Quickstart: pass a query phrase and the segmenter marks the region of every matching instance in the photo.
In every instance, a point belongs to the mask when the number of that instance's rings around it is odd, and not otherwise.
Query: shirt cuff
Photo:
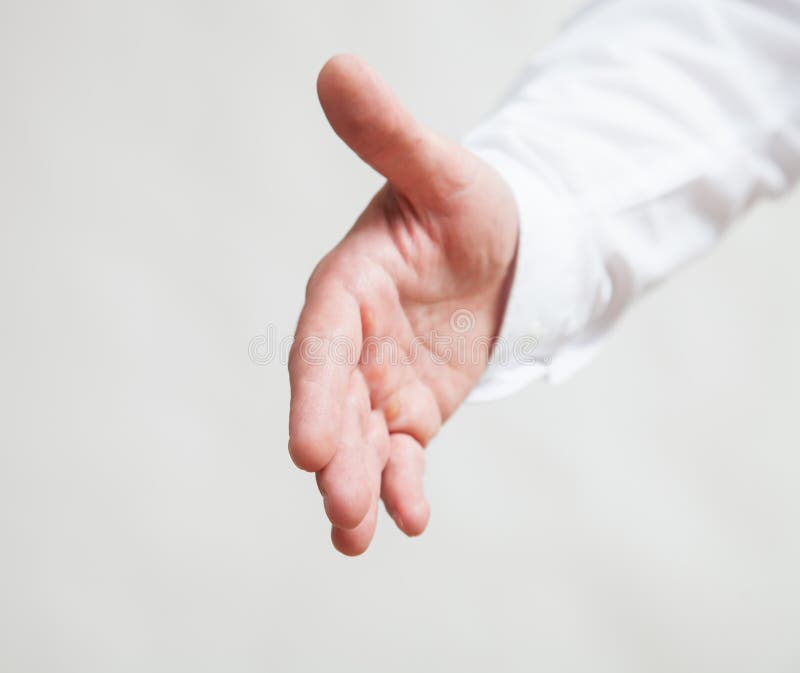
[[[516,201],[519,223],[519,235],[514,277],[500,333],[487,368],[468,398],[470,402],[493,400],[512,394],[537,379],[559,383],[590,360],[600,339],[590,327],[609,305],[612,292],[611,281],[597,248],[591,238],[587,218],[577,213],[566,189],[546,176],[545,172],[520,161],[476,133],[465,142],[467,147],[500,173],[510,187]]]

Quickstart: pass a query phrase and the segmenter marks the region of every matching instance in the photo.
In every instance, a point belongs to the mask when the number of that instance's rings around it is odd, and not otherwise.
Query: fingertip
[[[368,514],[360,524],[356,528],[348,530],[333,525],[331,532],[331,540],[335,548],[340,552],[348,556],[357,556],[364,553],[369,546],[374,536],[377,520],[377,499],[373,498],[371,502],[370,510]]]
[[[317,474],[318,485],[323,496],[323,502],[326,514],[332,524],[336,527],[347,530],[352,530],[359,526],[364,520],[369,511],[372,497],[368,485],[363,477],[356,475],[346,479],[340,476],[332,477],[324,470]]]
[[[424,493],[423,483],[424,455],[422,448],[418,442],[410,436],[402,433],[391,434],[391,454],[382,475],[381,496],[388,512],[402,532],[410,536],[420,535],[425,529],[430,515],[430,508]]]
[[[318,472],[326,467],[330,462],[335,454],[335,440],[332,434],[320,434],[316,436],[311,436],[300,432],[290,435],[288,446],[290,458],[299,469],[310,472]]]
[[[337,110],[343,105],[349,106],[353,98],[358,92],[358,80],[367,70],[366,64],[359,58],[351,54],[342,53],[332,56],[322,67],[317,78],[317,94],[324,111],[328,115]]]
[[[363,69],[366,65],[364,61],[353,54],[344,52],[332,55],[324,64],[320,70],[317,80],[318,86],[324,86],[342,75],[351,72],[355,69]]]
[[[413,537],[420,535],[425,531],[430,517],[430,508],[427,500],[423,499],[411,505],[400,505],[391,516],[400,530],[408,536]]]
[[[355,540],[348,534],[350,531],[344,530],[332,525],[331,532],[331,540],[335,549],[346,556],[353,557],[359,556],[365,552],[369,545],[369,539],[365,542],[361,540]]]

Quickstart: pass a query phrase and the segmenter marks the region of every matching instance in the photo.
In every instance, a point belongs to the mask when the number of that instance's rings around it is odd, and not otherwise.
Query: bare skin
[[[314,472],[332,528],[332,544],[345,555],[357,555],[366,550],[374,534],[380,498],[400,529],[408,535],[419,535],[427,525],[430,510],[423,489],[424,447],[469,393],[485,368],[489,349],[481,346],[499,332],[513,270],[518,228],[516,207],[509,188],[498,174],[475,155],[418,124],[371,68],[353,56],[332,57],[318,77],[318,96],[332,128],[355,153],[387,179],[345,238],[318,264],[309,281],[289,364],[291,395],[289,452],[297,467]],[[460,339],[470,357],[447,357],[430,341],[431,334]],[[389,338],[403,358],[379,358],[368,344]],[[343,344],[352,344],[356,358],[343,357]],[[316,344],[311,358],[307,344]]]

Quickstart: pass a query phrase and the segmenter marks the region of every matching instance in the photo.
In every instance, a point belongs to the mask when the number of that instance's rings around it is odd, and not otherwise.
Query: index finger
[[[359,303],[341,282],[329,278],[309,284],[305,305],[301,313],[289,360],[291,395],[289,427],[289,450],[291,458],[299,468],[316,472],[325,467],[335,454],[339,440],[343,405],[351,373],[357,364],[361,348],[361,324]]]

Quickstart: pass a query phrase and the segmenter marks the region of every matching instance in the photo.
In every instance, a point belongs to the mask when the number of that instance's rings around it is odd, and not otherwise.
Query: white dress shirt
[[[472,400],[491,399],[514,392],[536,378],[560,381],[588,361],[625,308],[641,293],[714,245],[731,222],[758,199],[784,193],[800,176],[800,2],[793,0],[608,0],[590,3],[528,67],[500,108],[468,136],[465,144],[503,174],[518,201],[520,235],[515,278],[501,334],[503,348],[471,395]],[[514,357],[512,345],[520,339],[536,339],[535,358]]]

